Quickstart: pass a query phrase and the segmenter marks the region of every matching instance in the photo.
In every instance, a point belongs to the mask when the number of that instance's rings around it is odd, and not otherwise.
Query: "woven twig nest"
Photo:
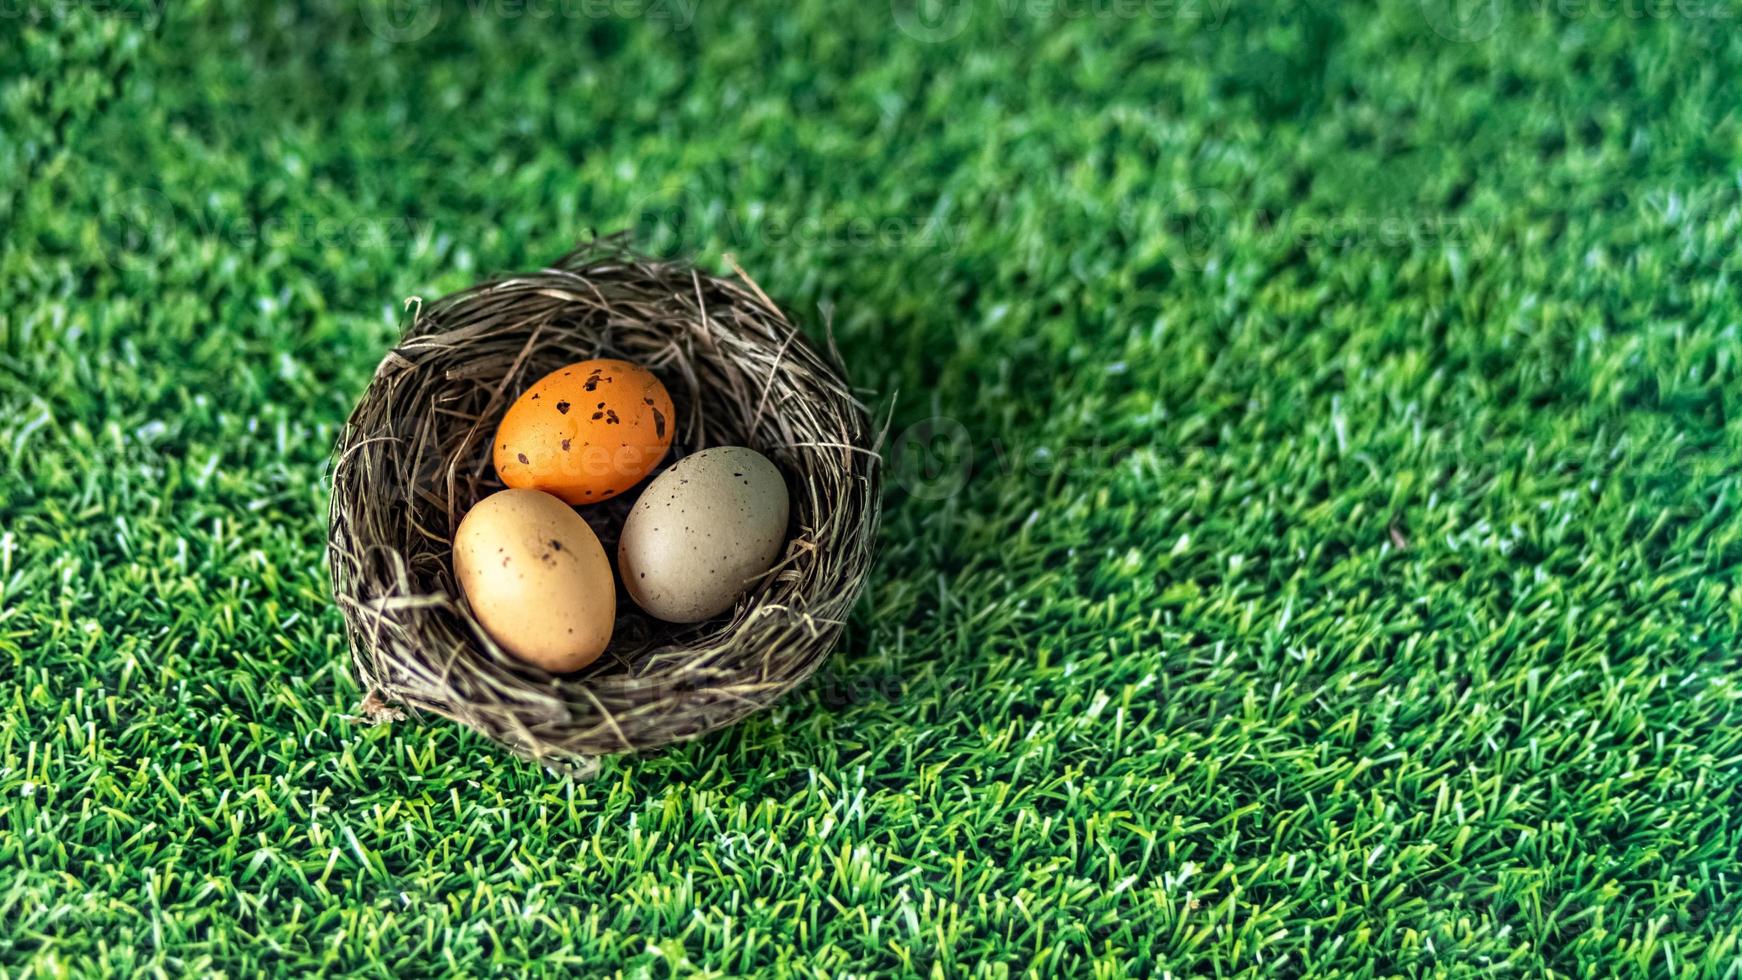
[[[397,346],[386,355],[343,431],[334,455],[329,544],[333,590],[346,622],[355,671],[368,692],[365,713],[389,714],[397,704],[458,720],[522,754],[560,765],[566,759],[648,749],[722,728],[771,703],[811,674],[832,649],[867,575],[878,516],[879,469],[866,410],[853,396],[834,356],[822,357],[752,281],[709,276],[684,263],[645,259],[610,238],[584,247],[543,271],[480,285],[423,307]],[[611,356],[643,364],[661,378],[677,407],[676,436],[665,465],[710,445],[743,445],[760,451],[781,469],[791,492],[791,515],[784,555],[728,614],[688,627],[653,620],[620,592],[611,646],[595,664],[573,675],[551,675],[504,653],[481,627],[454,581],[451,536],[472,504],[502,487],[491,466],[490,445],[497,422],[524,386],[566,363]],[[639,487],[619,499],[580,509],[610,554]]]

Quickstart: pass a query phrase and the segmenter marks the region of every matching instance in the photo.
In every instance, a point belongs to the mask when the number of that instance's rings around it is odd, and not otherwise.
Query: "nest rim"
[[[832,652],[871,570],[879,518],[881,468],[868,411],[854,394],[831,338],[821,352],[741,268],[728,277],[710,275],[683,259],[657,259],[635,252],[619,234],[586,243],[538,272],[495,278],[416,307],[416,314],[378,366],[338,437],[332,456],[327,550],[332,593],[342,612],[354,675],[365,691],[364,720],[389,720],[406,709],[448,717],[517,753],[570,773],[596,771],[596,757],[654,749],[724,728],[772,704],[810,676]],[[577,508],[612,555],[623,517],[651,480],[686,454],[714,446],[743,444],[770,458],[786,478],[792,505],[786,542],[775,564],[721,617],[691,625],[661,623],[638,610],[618,581],[618,615],[611,644],[595,664],[573,674],[553,675],[507,654],[480,625],[451,574],[452,533],[471,504],[503,487],[487,457],[496,424],[521,390],[551,369],[594,357],[619,357],[648,367],[664,382],[677,407],[673,448],[655,471],[619,498]]]

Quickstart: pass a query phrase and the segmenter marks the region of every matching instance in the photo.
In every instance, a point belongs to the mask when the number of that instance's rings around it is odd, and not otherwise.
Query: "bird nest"
[[[609,238],[585,246],[543,271],[483,284],[422,307],[396,347],[388,352],[344,429],[334,453],[328,546],[334,594],[343,612],[355,671],[366,689],[365,716],[397,717],[400,706],[452,718],[525,755],[560,768],[603,754],[650,749],[722,728],[771,703],[810,675],[833,648],[869,571],[878,516],[880,474],[867,413],[851,392],[833,348],[823,357],[749,277],[716,278],[682,262],[650,260]],[[456,583],[451,560],[453,533],[471,505],[502,487],[491,465],[491,438],[505,410],[528,384],[562,365],[597,357],[621,358],[650,368],[668,388],[676,409],[676,432],[666,465],[695,450],[722,445],[747,445],[773,460],[788,481],[792,506],[785,548],[775,566],[725,615],[701,624],[675,625],[648,618],[620,589],[613,640],[600,660],[575,674],[553,675],[508,655],[482,628]],[[636,494],[580,509],[610,555]]]

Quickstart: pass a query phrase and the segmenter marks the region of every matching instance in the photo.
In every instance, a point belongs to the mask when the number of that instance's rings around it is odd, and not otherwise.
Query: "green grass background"
[[[22,975],[295,971],[970,976],[1418,974],[1736,976],[1742,951],[1742,580],[1742,301],[1742,11],[1730,4],[1207,2],[1198,5],[749,2],[553,4],[450,0],[432,6],[11,2],[0,28],[0,971]],[[779,708],[720,734],[568,783],[438,719],[364,728],[324,570],[325,465],[339,426],[405,319],[400,306],[554,258],[592,230],[621,228],[716,267],[728,251],[819,334],[825,318],[867,399],[894,416],[881,560],[835,659]]]

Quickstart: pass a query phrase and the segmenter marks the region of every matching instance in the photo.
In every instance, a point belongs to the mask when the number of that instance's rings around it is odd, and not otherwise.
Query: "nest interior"
[[[878,513],[879,471],[867,414],[845,381],[837,356],[820,354],[748,277],[716,278],[681,262],[648,259],[607,238],[584,247],[540,272],[487,283],[428,304],[378,368],[335,448],[329,535],[332,586],[344,615],[355,670],[373,706],[398,704],[459,720],[516,751],[548,762],[652,748],[726,726],[773,701],[812,673],[833,647],[868,572]],[[470,505],[502,487],[490,463],[490,444],[497,422],[522,389],[554,368],[593,357],[621,357],[654,370],[671,393],[678,417],[669,464],[694,450],[721,445],[747,445],[772,459],[786,477],[792,503],[787,545],[776,565],[727,615],[690,627],[648,618],[620,591],[612,644],[596,664],[574,675],[551,675],[505,654],[476,621],[451,575],[451,534]],[[611,501],[579,509],[610,553],[639,488]]]

